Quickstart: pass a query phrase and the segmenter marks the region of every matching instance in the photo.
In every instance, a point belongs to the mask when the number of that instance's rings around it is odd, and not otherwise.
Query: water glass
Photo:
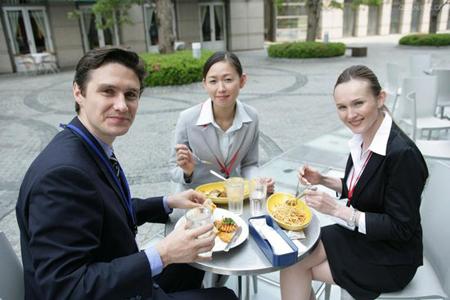
[[[187,210],[185,214],[186,224],[186,229],[194,229],[200,227],[204,225],[213,223],[213,217],[210,209],[202,206],[203,207],[197,207]],[[200,253],[199,256],[208,257],[212,256],[212,251],[207,251],[209,252]],[[213,230],[208,232],[197,237],[199,238],[203,238],[207,237],[213,233]]]
[[[251,214],[252,216],[256,216],[261,215],[265,213],[265,204],[267,192],[267,185],[266,181],[262,178],[257,178],[255,179],[250,181],[250,202]]]
[[[237,177],[233,177],[226,180],[225,184],[228,201],[228,210],[240,216],[243,212],[244,189],[244,179]]]

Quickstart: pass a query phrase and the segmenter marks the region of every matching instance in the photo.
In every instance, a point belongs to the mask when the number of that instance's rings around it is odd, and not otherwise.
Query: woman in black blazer
[[[402,289],[411,281],[417,269],[422,263],[422,233],[419,210],[422,192],[428,175],[427,166],[420,152],[414,143],[392,120],[384,105],[386,96],[373,72],[365,66],[352,66],[344,71],[339,77],[334,88],[334,98],[339,117],[354,134],[349,143],[351,153],[348,159],[344,179],[325,176],[306,165],[299,170],[299,179],[304,183],[321,184],[336,191],[343,199],[347,199],[347,206],[341,206],[328,194],[317,191],[308,191],[305,198],[307,204],[318,211],[338,218],[338,224],[322,228],[321,241],[310,257],[281,272],[281,291],[283,299],[309,299],[311,292],[311,280],[317,280],[338,285],[345,289],[356,299],[373,299],[383,292],[390,292]]]

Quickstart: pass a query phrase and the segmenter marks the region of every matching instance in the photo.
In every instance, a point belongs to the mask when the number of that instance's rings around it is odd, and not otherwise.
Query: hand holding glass
[[[210,209],[206,207],[196,207],[186,211],[185,215],[186,223],[186,229],[194,229],[204,225],[213,223],[213,217]],[[206,257],[211,257],[212,253],[212,249],[211,251],[200,253],[199,256]],[[204,238],[210,236],[214,231],[210,231],[202,235],[198,236],[199,239]]]

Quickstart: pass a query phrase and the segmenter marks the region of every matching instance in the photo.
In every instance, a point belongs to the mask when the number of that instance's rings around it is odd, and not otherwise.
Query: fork
[[[213,164],[212,162],[200,159],[195,153],[191,151],[193,157],[199,162],[205,164],[209,164],[209,165]]]

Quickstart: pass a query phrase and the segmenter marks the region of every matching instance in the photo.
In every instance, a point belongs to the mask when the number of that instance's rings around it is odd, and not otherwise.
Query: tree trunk
[[[307,32],[306,41],[315,41],[317,34],[320,17],[321,12],[322,0],[307,0],[306,4],[308,13],[307,18]]]
[[[430,13],[430,18],[429,33],[436,33],[438,28],[438,18],[440,13],[442,9],[445,5],[450,4],[450,0],[432,0],[431,8]]]
[[[159,44],[159,49],[160,53],[170,53],[174,51],[174,44],[172,12],[172,0],[156,0],[156,19],[158,28]]]
[[[276,37],[276,17],[275,4],[273,0],[266,0],[265,7],[266,10],[265,15],[265,19],[267,30],[267,34],[266,39],[269,41],[275,41]]]

